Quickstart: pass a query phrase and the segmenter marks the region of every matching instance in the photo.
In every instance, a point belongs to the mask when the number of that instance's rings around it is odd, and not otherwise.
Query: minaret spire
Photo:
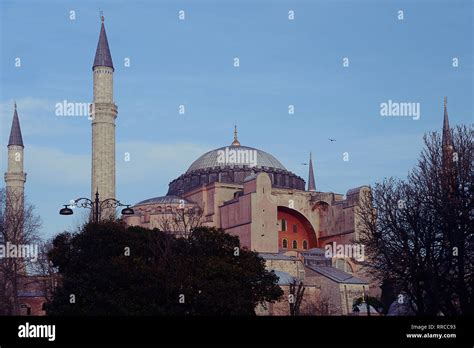
[[[312,159],[312,154],[310,151],[309,169],[308,187],[308,191],[316,191],[315,181],[313,168]]]
[[[451,198],[456,186],[455,181],[455,177],[454,154],[454,149],[448,115],[447,106],[447,97],[444,97],[444,117],[443,121],[442,142],[442,170],[443,172],[442,181],[444,189],[447,191],[449,199]]]
[[[443,127],[442,138],[443,152],[448,150],[451,147],[452,150],[452,140],[449,122],[447,107],[447,98],[445,95],[444,100],[444,114]]]
[[[23,142],[21,130],[17,110],[17,105],[15,101],[14,104],[14,113],[12,123],[9,140],[8,146],[13,145],[15,145],[23,147]]]
[[[101,29],[100,33],[94,61],[93,65],[93,69],[98,66],[109,67],[114,69],[111,55],[110,51],[104,23],[104,17],[101,10]]]
[[[238,135],[237,131],[237,127],[235,124],[234,129],[234,139],[231,145],[232,146],[239,146],[241,145],[239,141],[238,140],[237,133]]]
[[[23,158],[24,152],[24,147],[16,104],[14,102],[14,111],[12,124],[8,146],[8,162],[7,171],[5,174],[6,189],[7,193],[11,194],[16,203],[10,202],[10,204],[18,204],[14,206],[18,208],[23,206],[24,185],[26,180],[26,174],[24,171],[24,162]]]

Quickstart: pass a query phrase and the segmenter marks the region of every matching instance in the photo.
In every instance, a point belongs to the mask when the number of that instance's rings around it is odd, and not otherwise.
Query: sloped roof
[[[259,253],[258,255],[264,259],[267,260],[289,260],[296,261],[296,258],[292,256],[288,256],[280,253]]]
[[[307,268],[328,278],[338,283],[369,285],[367,282],[350,274],[340,270],[334,267],[324,266],[306,265],[306,269]]]
[[[295,278],[288,273],[286,272],[274,270],[274,273],[279,277],[278,284],[279,285],[288,285],[292,283],[295,279]]]
[[[166,195],[168,196],[164,196],[156,197],[144,200],[134,205],[136,206],[140,205],[155,204],[182,204],[180,203],[187,204],[196,204],[191,201],[178,196],[172,195]]]

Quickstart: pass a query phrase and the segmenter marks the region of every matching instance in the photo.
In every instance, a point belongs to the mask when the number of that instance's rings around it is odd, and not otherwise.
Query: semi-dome
[[[282,163],[270,154],[264,151],[246,146],[232,146],[223,147],[207,152],[194,161],[185,173],[190,173],[197,170],[212,168],[224,168],[228,166],[243,166],[245,165],[250,167],[261,168],[265,167],[286,170]],[[226,161],[225,159],[226,153],[231,154],[233,150],[237,161]],[[256,154],[255,163],[251,163],[252,159]],[[224,161],[219,159],[224,157]],[[227,155],[228,158],[231,155]]]
[[[136,204],[135,206],[153,204],[161,204],[165,205],[178,204],[194,204],[194,203],[188,200],[178,196],[174,195],[166,195],[168,196],[163,196],[151,198],[146,200],[144,200]]]

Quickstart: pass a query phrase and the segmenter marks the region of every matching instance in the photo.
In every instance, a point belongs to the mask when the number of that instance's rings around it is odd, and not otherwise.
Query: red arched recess
[[[279,224],[279,250],[300,250],[309,249],[317,247],[317,240],[315,231],[311,224],[304,215],[295,210],[282,206],[278,206],[277,211],[277,216]],[[284,248],[284,240],[286,240],[285,245],[288,247]],[[296,249],[294,247],[296,243]]]

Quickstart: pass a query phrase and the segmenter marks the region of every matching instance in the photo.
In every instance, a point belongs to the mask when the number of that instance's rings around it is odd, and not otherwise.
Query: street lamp
[[[73,214],[73,210],[72,209],[67,206],[69,205],[64,205],[64,209],[63,207],[60,211],[60,215],[71,215]]]
[[[75,200],[73,204],[69,205],[64,205],[64,208],[60,209],[59,214],[62,215],[72,215],[73,211],[69,206],[76,206],[82,208],[87,208],[92,210],[93,216],[93,221],[97,223],[100,221],[100,216],[103,208],[109,208],[126,207],[121,211],[122,215],[134,215],[134,210],[128,205],[124,205],[119,201],[115,199],[111,198],[106,199],[102,201],[99,200],[99,194],[96,190],[95,199],[94,201],[87,198],[79,198]]]

